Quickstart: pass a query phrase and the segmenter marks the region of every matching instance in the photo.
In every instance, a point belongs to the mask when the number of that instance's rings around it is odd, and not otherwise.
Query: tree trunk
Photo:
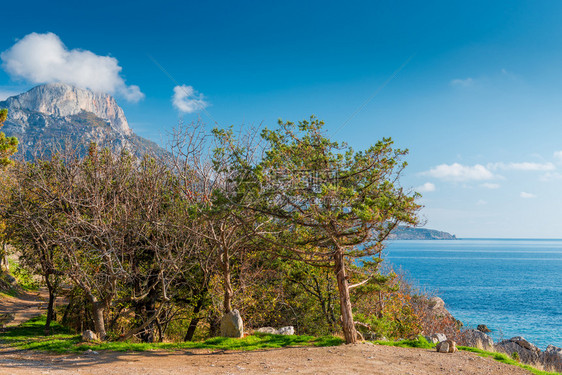
[[[9,272],[9,264],[7,258],[7,247],[5,239],[4,241],[3,239],[0,254],[0,272],[2,269],[2,264],[6,272]]]
[[[344,260],[343,251],[338,249],[334,255],[336,277],[337,277],[338,286],[342,319],[342,326],[345,339],[347,344],[357,343],[357,332],[354,323],[351,303],[350,298],[348,282],[346,277]]]
[[[197,325],[201,318],[199,314],[203,306],[203,298],[199,298],[195,307],[194,308],[193,312],[193,316],[188,327],[184,340],[185,342],[190,341],[192,341]]]
[[[56,297],[56,288],[53,284],[50,279],[51,274],[46,274],[45,277],[46,284],[48,289],[49,297],[45,327],[44,326],[45,335],[50,335],[51,333],[50,325],[52,320],[55,319],[54,305]]]
[[[104,313],[104,303],[102,302],[96,301],[92,303],[92,310],[95,329],[97,335],[100,340],[104,340],[106,338],[106,334],[103,311]]]
[[[231,303],[233,295],[233,291],[231,281],[231,274],[229,258],[228,250],[224,248],[222,256],[223,275],[224,291],[224,300],[223,305],[225,315],[226,314],[232,311],[232,307]]]

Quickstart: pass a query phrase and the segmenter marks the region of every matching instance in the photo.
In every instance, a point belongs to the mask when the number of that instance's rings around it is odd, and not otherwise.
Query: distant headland
[[[390,234],[389,239],[394,240],[455,240],[458,238],[456,236],[447,232],[430,229],[420,228],[415,228],[403,226],[399,226]]]

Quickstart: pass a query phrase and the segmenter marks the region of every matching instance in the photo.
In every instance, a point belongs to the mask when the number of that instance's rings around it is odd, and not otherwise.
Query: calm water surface
[[[479,324],[485,324],[493,330],[492,335],[495,340],[517,336],[522,336],[544,349],[549,343],[562,348],[562,240],[514,240],[465,239],[453,241],[388,241],[384,259],[396,268],[401,267],[412,281],[429,290],[436,291],[439,296],[445,300],[447,308],[456,318],[473,327]]]

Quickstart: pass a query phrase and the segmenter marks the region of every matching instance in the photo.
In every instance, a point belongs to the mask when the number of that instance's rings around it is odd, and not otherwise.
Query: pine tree
[[[18,141],[16,137],[6,137],[4,133],[0,131],[0,169],[4,168],[13,162],[8,158],[17,152]],[[8,113],[7,109],[0,109],[0,129],[4,124]]]

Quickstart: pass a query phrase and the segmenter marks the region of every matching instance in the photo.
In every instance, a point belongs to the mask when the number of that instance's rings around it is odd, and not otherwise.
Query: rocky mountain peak
[[[31,111],[62,118],[68,116],[77,115],[83,112],[89,112],[102,119],[108,121],[109,125],[116,131],[125,135],[130,135],[132,132],[123,111],[117,104],[115,100],[111,95],[102,93],[97,93],[87,89],[78,88],[64,83],[51,83],[35,87],[28,91],[19,95],[8,98],[6,101],[9,111],[9,116],[15,120],[26,120],[26,112]]]

